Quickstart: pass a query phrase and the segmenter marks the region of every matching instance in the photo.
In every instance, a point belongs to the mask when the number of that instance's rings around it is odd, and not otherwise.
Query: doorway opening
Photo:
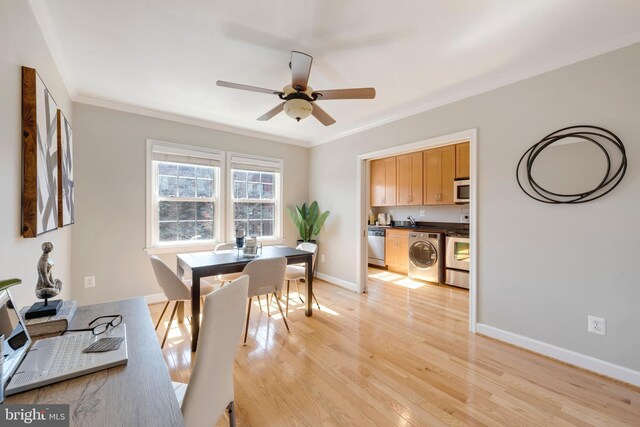
[[[356,275],[356,281],[360,294],[367,291],[369,274],[368,257],[368,235],[369,209],[372,204],[370,187],[371,167],[371,160],[403,155],[420,151],[439,148],[469,141],[469,177],[467,191],[468,200],[469,230],[468,256],[469,270],[468,280],[469,292],[469,330],[475,334],[477,318],[477,289],[478,285],[477,250],[478,235],[477,228],[477,183],[477,157],[478,145],[476,128],[464,131],[450,134],[359,155],[357,159],[357,195],[356,222],[357,238],[356,257],[358,264]],[[440,195],[435,197],[444,197]]]

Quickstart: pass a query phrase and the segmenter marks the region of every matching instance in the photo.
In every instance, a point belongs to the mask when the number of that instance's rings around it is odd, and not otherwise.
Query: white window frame
[[[224,240],[224,229],[226,210],[225,180],[226,174],[225,162],[226,158],[224,151],[202,147],[192,146],[151,139],[147,139],[147,158],[146,219],[146,250],[149,254],[170,253],[204,250],[210,250],[216,243]],[[218,163],[219,167],[214,176],[215,207],[214,224],[214,240],[198,241],[168,242],[164,243],[160,242],[157,230],[158,201],[155,192],[157,176],[154,169],[153,160],[153,153],[163,153],[171,155],[185,156],[212,160]]]
[[[227,163],[227,215],[228,221],[226,227],[227,237],[227,241],[233,241],[235,238],[235,225],[233,207],[235,200],[233,196],[233,181],[232,170],[238,169],[267,172],[275,172],[274,193],[275,197],[274,208],[274,236],[270,237],[258,237],[258,240],[266,244],[279,244],[284,241],[283,232],[283,226],[284,206],[283,201],[284,163],[282,159],[241,153],[227,152],[226,165]],[[253,199],[239,199],[242,201],[253,202]],[[264,203],[264,200],[255,200],[255,202]]]

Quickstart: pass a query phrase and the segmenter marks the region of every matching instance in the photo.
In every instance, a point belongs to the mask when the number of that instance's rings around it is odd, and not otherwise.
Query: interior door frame
[[[366,292],[368,275],[367,236],[368,227],[366,210],[370,203],[369,180],[370,160],[377,158],[403,154],[457,143],[466,141],[470,141],[470,202],[469,207],[470,221],[469,225],[471,250],[470,255],[469,300],[469,329],[472,333],[476,332],[477,317],[478,259],[478,231],[477,227],[478,221],[477,209],[478,203],[477,195],[478,177],[477,153],[478,149],[477,128],[467,130],[380,150],[358,155],[356,164],[357,180],[356,188],[358,196],[356,205],[356,258],[358,262],[356,276],[357,292],[362,293]]]

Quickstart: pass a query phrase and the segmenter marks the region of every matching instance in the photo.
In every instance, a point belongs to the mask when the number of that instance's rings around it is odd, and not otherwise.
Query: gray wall
[[[153,274],[145,248],[146,242],[146,139],[150,138],[177,143],[280,158],[284,159],[284,206],[301,203],[307,200],[308,148],[280,143],[108,109],[75,103],[74,116],[76,203],[76,220],[72,242],[74,297],[82,303],[92,303],[160,293]],[[288,244],[295,244],[298,235],[288,216],[284,213],[284,235]],[[96,287],[84,289],[84,276],[96,276]],[[162,255],[165,262],[175,267],[175,255]]]
[[[640,178],[637,165],[640,154],[640,96],[638,74],[640,67],[640,44],[632,46],[521,82],[401,120],[311,149],[310,198],[318,200],[324,208],[332,210],[333,221],[320,237],[327,262],[319,264],[319,272],[353,282],[356,276],[354,227],[356,223],[356,155],[477,127],[479,141],[478,198],[479,322],[640,371],[640,285],[636,265],[640,257],[640,229],[637,222],[640,217]],[[518,188],[514,175],[517,160],[527,148],[549,132],[573,124],[599,125],[614,131],[626,144],[630,164],[627,176],[614,192],[597,201],[576,206],[548,205],[529,200]],[[590,313],[607,319],[607,336],[587,334],[587,317]]]
[[[27,2],[22,0],[3,0],[0,4],[0,128],[2,134],[0,141],[0,198],[2,205],[0,212],[0,279],[15,277],[23,279],[23,284],[13,288],[12,293],[20,306],[31,304],[36,300],[34,291],[37,280],[36,264],[42,252],[40,247],[44,241],[51,241],[54,245],[53,258],[56,264],[52,274],[63,281],[63,297],[68,298],[70,294],[71,238],[73,226],[47,233],[36,238],[24,239],[20,236],[21,222],[21,194],[22,172],[21,66],[28,66],[36,69],[55,99],[58,106],[65,114],[73,126],[72,106],[61,78],[46,45],[45,41]]]

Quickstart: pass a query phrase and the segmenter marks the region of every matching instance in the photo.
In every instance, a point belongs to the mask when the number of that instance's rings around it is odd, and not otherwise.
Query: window
[[[219,195],[221,170],[223,154],[219,152],[153,141],[149,141],[150,171],[151,177],[148,190],[148,216],[147,247],[164,247],[184,245],[212,244],[214,241],[221,240],[221,217],[222,209]]]
[[[282,171],[282,161],[275,159],[269,159],[237,154],[229,154],[230,172],[230,213],[232,220],[230,224],[230,235],[234,236],[236,230],[241,229],[245,230],[248,236],[257,236],[262,240],[278,240],[282,238],[281,231],[281,199],[280,182]]]

